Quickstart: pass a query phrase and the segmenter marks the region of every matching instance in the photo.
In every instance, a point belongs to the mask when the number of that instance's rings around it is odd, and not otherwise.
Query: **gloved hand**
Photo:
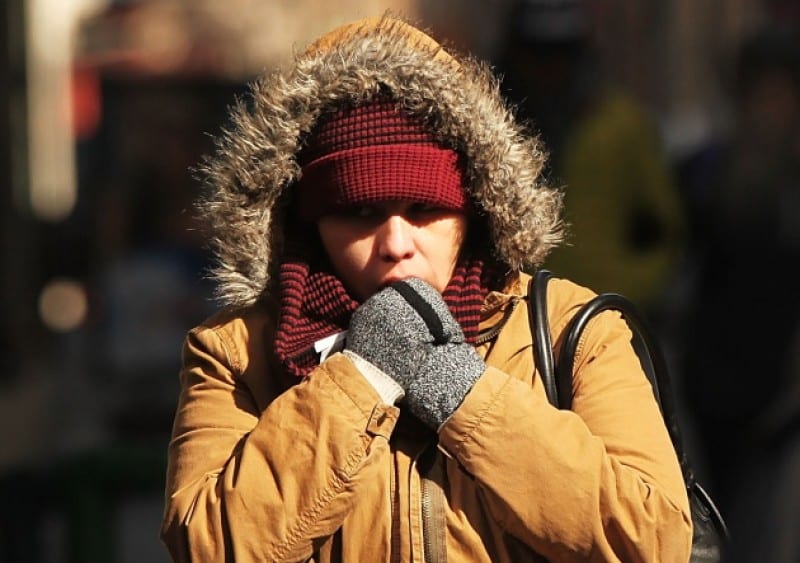
[[[361,305],[353,314],[348,331],[345,349],[371,363],[397,382],[405,390],[405,401],[412,413],[436,431],[450,417],[485,369],[485,364],[472,346],[464,341],[463,333],[438,291],[422,280],[411,278],[397,282],[375,294]]]

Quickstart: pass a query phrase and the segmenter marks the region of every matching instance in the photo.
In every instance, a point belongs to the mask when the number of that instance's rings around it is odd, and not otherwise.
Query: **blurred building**
[[[0,443],[0,561],[166,561],[157,539],[166,446],[174,407],[182,335],[216,306],[201,273],[209,259],[190,207],[199,187],[189,171],[212,146],[211,136],[225,125],[227,107],[252,78],[283,63],[307,42],[335,25],[390,9],[418,21],[448,45],[492,59],[504,40],[503,22],[512,0],[7,0],[0,5],[0,183]],[[655,116],[672,155],[688,151],[726,121],[725,100],[715,85],[720,62],[749,28],[777,13],[785,21],[798,20],[796,1],[731,0],[724,2],[598,0],[591,3],[598,54],[608,68]]]

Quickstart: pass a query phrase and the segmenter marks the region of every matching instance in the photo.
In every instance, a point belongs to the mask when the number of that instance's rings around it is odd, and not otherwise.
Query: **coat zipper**
[[[496,338],[510,318],[511,315],[519,303],[519,298],[515,297],[510,302],[503,313],[503,317],[495,325],[484,330],[479,333],[476,342],[476,346],[479,346],[488,342]]]
[[[446,533],[444,503],[444,494],[441,483],[443,482],[444,472],[435,443],[425,451],[420,458],[423,463],[421,474],[421,510],[424,556],[425,563],[438,563],[447,561],[445,537]]]
[[[400,563],[401,559],[400,544],[399,496],[397,487],[398,475],[398,465],[394,462],[390,475],[391,518],[391,546],[390,563]]]

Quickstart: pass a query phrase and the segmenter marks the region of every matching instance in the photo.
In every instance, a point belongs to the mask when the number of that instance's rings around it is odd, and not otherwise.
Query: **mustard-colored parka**
[[[504,290],[490,293],[483,307],[481,330],[486,339],[477,347],[488,367],[438,435],[395,406],[387,405],[346,356],[336,353],[301,380],[284,373],[272,353],[277,311],[273,271],[282,242],[282,202],[300,173],[294,155],[319,116],[340,102],[355,103],[378,94],[393,96],[407,111],[425,118],[466,160],[467,190],[485,221],[494,253],[513,270],[539,263],[560,237],[559,194],[538,184],[543,155],[535,139],[525,135],[503,104],[488,71],[476,63],[446,54],[430,38],[403,22],[386,18],[359,23],[331,33],[300,55],[288,74],[277,73],[253,86],[253,105],[234,109],[234,128],[221,138],[216,156],[205,165],[211,193],[202,205],[214,228],[219,295],[229,306],[188,334],[184,347],[180,394],[170,447],[162,537],[175,561],[416,561],[615,561],[680,562],[688,560],[692,533],[688,502],[677,460],[651,390],[631,346],[627,324],[613,312],[602,313],[587,329],[576,356],[572,411],[560,411],[549,404],[534,366],[525,294],[528,276],[515,273]],[[557,347],[565,324],[593,292],[565,280],[552,281],[548,293],[550,322]]]
[[[490,293],[485,305],[482,331],[498,326],[508,308],[514,308],[496,338],[478,348],[489,367],[438,435],[400,414],[397,407],[383,405],[377,393],[343,354],[333,355],[301,383],[281,373],[270,351],[275,328],[274,307],[265,302],[234,312],[224,312],[190,332],[185,344],[181,394],[169,456],[167,500],[163,537],[176,561],[498,561],[572,561],[687,562],[691,537],[688,503],[678,463],[650,388],[632,350],[627,325],[613,312],[604,313],[590,324],[576,358],[573,411],[559,411],[549,404],[534,368],[523,275],[506,293]],[[566,281],[554,279],[549,289],[549,313],[557,345],[563,327],[592,292]]]

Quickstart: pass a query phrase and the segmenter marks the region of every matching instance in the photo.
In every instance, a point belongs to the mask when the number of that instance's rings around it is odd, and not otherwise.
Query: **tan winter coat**
[[[481,325],[489,340],[478,347],[489,366],[437,436],[395,407],[383,405],[377,393],[344,355],[333,355],[301,382],[284,374],[272,354],[276,315],[274,272],[281,250],[286,199],[300,174],[295,155],[319,116],[343,103],[356,103],[379,94],[392,97],[408,112],[423,119],[464,157],[468,192],[485,222],[493,250],[513,270],[538,264],[561,238],[559,193],[542,185],[539,176],[545,158],[535,138],[526,134],[503,103],[490,71],[478,63],[446,53],[430,38],[402,21],[380,18],[336,30],[299,55],[289,71],[279,71],[253,85],[252,104],[234,107],[232,129],[221,136],[216,154],[204,164],[209,193],[201,206],[213,229],[219,296],[229,307],[189,333],[185,344],[180,397],[170,446],[163,538],[176,561],[542,561],[688,561],[691,537],[688,503],[678,464],[648,383],[629,344],[627,325],[612,313],[604,313],[588,328],[576,362],[573,411],[559,411],[548,404],[534,366],[524,293],[527,276],[516,277],[504,291],[488,295]],[[569,282],[554,280],[549,289],[550,318],[556,341],[567,320],[592,293]]]
[[[398,408],[382,405],[378,395],[343,354],[334,355],[300,383],[281,374],[270,353],[274,327],[274,306],[263,303],[235,312],[224,312],[192,331],[185,344],[181,394],[171,447],[163,538],[176,561],[416,561],[567,561],[687,562],[691,537],[688,503],[677,461],[650,388],[631,349],[626,324],[614,313],[604,313],[590,325],[576,360],[573,411],[559,411],[549,404],[534,368],[523,277],[505,293],[490,293],[485,305],[482,331],[504,324],[498,336],[478,348],[489,366],[438,436],[400,415]],[[549,287],[549,312],[557,347],[563,326],[592,292],[566,281],[554,280]]]

